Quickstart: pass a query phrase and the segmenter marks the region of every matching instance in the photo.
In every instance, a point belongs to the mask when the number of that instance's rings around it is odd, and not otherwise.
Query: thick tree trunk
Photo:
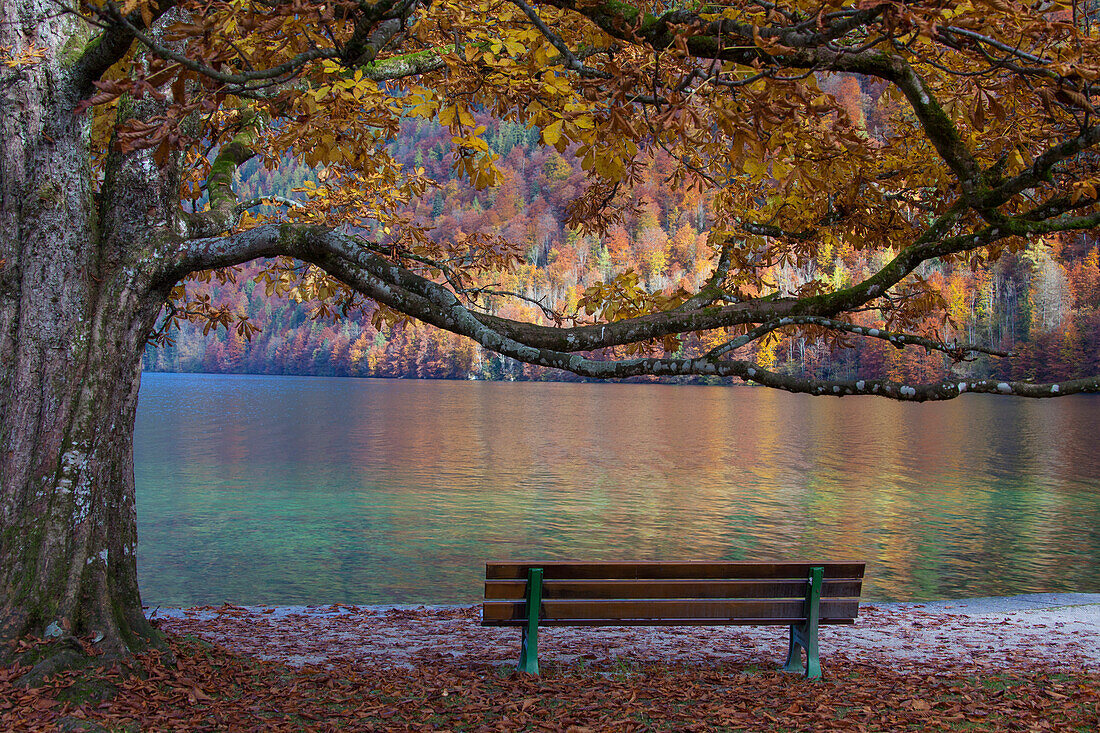
[[[72,19],[51,19],[56,8],[46,0],[26,0],[18,6],[27,16],[0,24],[0,45],[19,50],[34,45],[47,51],[46,59],[0,86],[0,476],[0,662],[13,652],[12,640],[25,636],[80,638],[112,656],[145,647],[159,638],[142,614],[136,575],[136,535],[132,443],[144,340],[171,283],[152,282],[144,263],[167,248],[167,190],[146,160],[136,156],[117,159],[109,168],[98,207],[94,198],[88,141],[90,118],[73,114],[76,100],[64,61],[83,31]]]

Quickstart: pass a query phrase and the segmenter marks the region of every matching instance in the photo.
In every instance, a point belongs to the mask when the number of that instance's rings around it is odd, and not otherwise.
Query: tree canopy
[[[1093,112],[1100,66],[1095,8],[1089,3],[924,2],[686,3],[506,2],[152,3],[132,1],[83,9],[109,39],[131,37],[139,42],[107,68],[90,99],[102,138],[127,150],[151,148],[162,165],[176,149],[186,151],[181,195],[194,212],[185,217],[195,268],[231,264],[277,240],[298,239],[285,254],[322,236],[329,260],[314,268],[287,260],[260,275],[270,291],[323,300],[344,311],[372,298],[391,320],[409,316],[454,331],[515,359],[593,377],[720,374],[793,391],[832,394],[875,393],[902,399],[945,399],[969,390],[1040,396],[1096,390],[1096,378],[1049,385],[980,380],[908,385],[886,379],[833,382],[784,376],[738,356],[738,348],[794,330],[825,340],[876,339],[965,359],[994,348],[945,338],[943,329],[919,330],[948,306],[921,274],[931,260],[977,269],[1039,240],[1096,228],[1099,130]],[[628,273],[587,292],[575,311],[550,314],[551,326],[494,317],[491,275],[522,256],[517,243],[486,236],[431,237],[407,217],[408,204],[433,186],[422,170],[399,167],[387,150],[403,118],[429,119],[451,128],[454,166],[480,188],[497,183],[496,162],[474,112],[538,128],[544,143],[579,158],[590,182],[569,213],[581,230],[604,229],[622,216],[621,196],[658,149],[676,161],[667,185],[697,188],[715,202],[707,236],[714,253],[713,275],[697,293],[670,288],[650,293]],[[882,267],[862,281],[836,288],[816,280],[784,286],[763,276],[770,264],[803,263],[836,244],[882,252]],[[289,155],[319,169],[321,180],[295,200],[236,200],[231,187],[233,169],[256,154],[272,166]],[[884,85],[886,104],[874,127],[860,127],[821,82],[831,74],[852,74]],[[118,104],[130,96],[162,99],[157,115],[118,122]],[[229,322],[228,314],[190,305],[180,286],[176,313]],[[857,314],[880,310],[888,328],[861,327]],[[684,349],[682,335],[705,332],[707,348]],[[279,213],[253,213],[260,203],[280,205]]]

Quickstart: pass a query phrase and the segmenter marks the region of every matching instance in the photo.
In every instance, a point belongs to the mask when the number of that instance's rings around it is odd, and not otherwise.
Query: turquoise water
[[[933,599],[1048,591],[1100,591],[1100,397],[1086,396],[1037,401],[971,395],[943,404],[905,405],[873,398],[809,398],[762,389],[620,384],[492,383],[146,373],[143,377],[135,446],[139,534],[138,563],[143,600],[147,605],[468,602],[479,600],[485,559],[856,559],[868,562],[865,597],[881,600]]]

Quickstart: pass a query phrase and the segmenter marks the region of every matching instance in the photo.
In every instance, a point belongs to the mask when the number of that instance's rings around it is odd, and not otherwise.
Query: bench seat
[[[865,563],[833,562],[762,563],[746,562],[490,562],[486,564],[485,597],[482,612],[483,626],[519,626],[522,630],[520,669],[537,674],[537,626],[679,626],[702,625],[790,625],[790,645],[786,670],[803,671],[813,679],[821,677],[817,653],[817,627],[822,624],[852,624],[857,616]],[[806,650],[807,664],[801,664],[801,649]]]

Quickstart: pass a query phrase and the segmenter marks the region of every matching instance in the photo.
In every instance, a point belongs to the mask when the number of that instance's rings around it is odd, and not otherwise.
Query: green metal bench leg
[[[818,644],[818,632],[821,590],[824,567],[812,567],[808,581],[809,586],[806,599],[807,609],[807,621],[802,624],[791,624],[790,629],[789,646],[787,659],[783,669],[788,672],[804,673],[809,680],[821,680]],[[802,665],[802,649],[806,650],[806,666]]]
[[[797,630],[795,625],[791,625],[790,628],[788,653],[786,661],[783,667],[783,671],[802,674],[805,670],[802,662],[802,647],[798,642],[796,638]]]
[[[538,623],[541,604],[543,570],[539,568],[531,568],[528,572],[527,587],[525,592],[527,623],[522,627],[521,652],[518,667],[520,671],[535,675],[539,675],[538,658]]]

